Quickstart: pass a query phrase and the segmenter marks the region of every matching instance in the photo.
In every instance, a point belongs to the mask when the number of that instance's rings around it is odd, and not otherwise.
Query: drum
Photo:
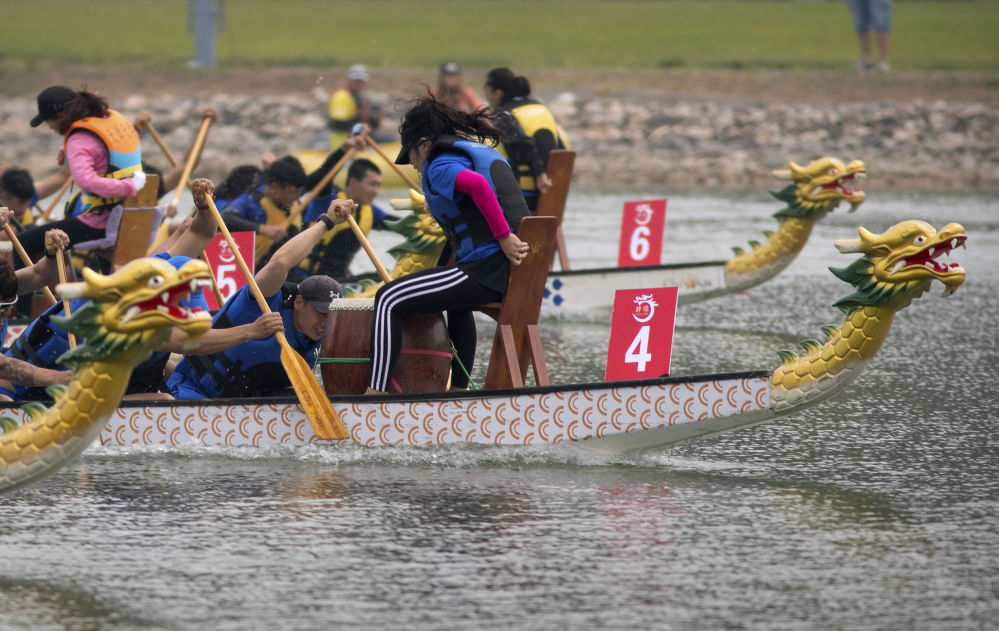
[[[370,374],[370,339],[373,320],[374,298],[360,299],[340,298],[332,301],[320,350],[321,373],[326,393],[330,395],[362,394],[366,390]],[[402,317],[402,339],[401,350],[389,382],[390,392],[412,393],[421,392],[440,392],[445,390],[449,379],[451,357],[450,342],[442,313],[425,315],[406,315]]]

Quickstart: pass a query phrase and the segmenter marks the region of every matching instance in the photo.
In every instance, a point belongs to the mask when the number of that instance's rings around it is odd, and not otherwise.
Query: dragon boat
[[[785,187],[769,193],[786,206],[773,215],[779,222],[778,230],[765,232],[766,242],[750,241],[748,250],[734,246],[735,256],[727,261],[708,261],[633,267],[554,271],[549,274],[543,307],[546,314],[560,316],[583,312],[611,311],[615,290],[673,286],[678,287],[678,304],[689,304],[746,290],[771,279],[788,267],[806,244],[816,223],[844,202],[850,205],[849,212],[853,212],[864,202],[865,195],[858,180],[866,176],[865,164],[858,159],[845,164],[836,158],[825,157],[802,166],[790,161],[789,170],[773,172],[777,177],[791,180]]]
[[[954,249],[965,245],[967,235],[959,224],[949,224],[938,231],[923,221],[904,221],[877,235],[860,227],[859,238],[835,242],[842,253],[860,253],[860,259],[832,273],[853,286],[855,291],[834,304],[846,314],[841,324],[824,328],[826,342],[802,341],[803,354],[781,351],[782,364],[771,370],[568,385],[547,385],[464,392],[331,397],[332,405],[348,430],[348,442],[373,446],[469,443],[491,445],[566,445],[612,452],[647,449],[753,425],[801,410],[843,390],[872,360],[887,335],[895,313],[928,290],[934,280],[944,284],[944,295],[953,294],[964,281],[966,271],[957,263],[944,260]],[[125,402],[113,410],[98,439],[104,445],[229,445],[246,446],[327,444],[317,436],[294,397],[268,399],[152,402]],[[31,440],[5,437],[2,448],[4,473],[22,466],[21,457],[30,451],[36,457],[60,446],[46,434]],[[28,425],[14,431],[14,437],[37,424],[29,411],[8,410]],[[102,315],[101,326],[115,327],[115,319],[127,311],[111,309]],[[129,292],[123,289],[122,301],[130,300]],[[99,337],[86,342],[105,345]]]
[[[746,290],[774,278],[790,265],[806,244],[816,223],[844,202],[850,205],[850,212],[854,212],[866,199],[859,180],[867,175],[863,161],[855,160],[845,164],[837,158],[825,157],[802,166],[790,161],[789,169],[773,172],[780,178],[790,180],[787,185],[771,194],[786,206],[773,215],[779,222],[777,230],[765,232],[766,242],[749,241],[749,249],[734,247],[735,256],[729,260],[681,263],[619,268],[569,269],[564,243],[559,242],[559,257],[563,270],[548,273],[543,304],[543,314],[556,317],[611,312],[615,290],[678,286],[678,304],[689,304]],[[414,210],[397,222],[387,222],[387,226],[407,239],[389,251],[398,261],[390,276],[394,278],[435,265],[444,243],[444,235],[423,207],[422,195],[410,190],[410,198],[390,200],[396,210]],[[541,197],[537,214],[555,216],[561,221],[567,199],[574,158],[572,151],[552,151],[549,158],[548,172],[553,188]],[[344,283],[346,291],[356,296],[372,296],[379,285],[376,275],[370,274],[349,279]]]

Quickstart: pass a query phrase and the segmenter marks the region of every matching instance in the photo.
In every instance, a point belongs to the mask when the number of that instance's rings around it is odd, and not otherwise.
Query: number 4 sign
[[[667,199],[645,201],[625,202],[623,210],[618,262],[619,267],[654,265],[660,265]]]
[[[669,372],[678,290],[676,286],[650,289],[633,289],[616,291],[605,377],[606,381],[659,377]]]
[[[247,282],[240,271],[234,255],[222,234],[216,234],[212,241],[205,249],[206,256],[223,300],[227,300]],[[255,232],[233,232],[232,237],[252,273],[254,265],[254,252]],[[209,288],[205,288],[203,292],[210,309],[215,310],[219,308],[213,291]]]

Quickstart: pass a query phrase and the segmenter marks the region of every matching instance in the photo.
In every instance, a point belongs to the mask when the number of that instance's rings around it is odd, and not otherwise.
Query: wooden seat
[[[537,208],[533,215],[538,216],[552,216],[558,219],[557,243],[560,267],[564,272],[570,269],[562,227],[562,223],[567,202],[576,152],[565,150],[554,150],[549,153],[546,168],[546,173],[553,184],[548,191],[539,195]]]
[[[479,310],[496,319],[497,325],[485,383],[485,388],[523,387],[529,360],[533,366],[537,385],[550,385],[538,328],[538,323],[547,275],[556,249],[557,218],[548,216],[524,218],[521,222],[516,235],[530,247],[529,253],[518,267],[511,265],[507,290],[502,302],[478,306]]]
[[[163,218],[163,210],[156,208],[159,180],[159,176],[149,174],[143,189],[135,196],[125,200],[119,217],[112,216],[108,223],[109,232],[115,230],[111,222],[117,220],[116,236],[108,235],[108,239],[114,238],[114,246],[97,249],[98,255],[110,261],[112,272],[131,261],[146,256],[153,237]]]

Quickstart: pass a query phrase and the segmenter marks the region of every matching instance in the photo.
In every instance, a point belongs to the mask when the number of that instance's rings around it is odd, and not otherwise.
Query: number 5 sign
[[[623,211],[618,263],[619,267],[650,265],[658,265],[661,261],[662,242],[665,225],[666,199],[645,201],[625,202]]]
[[[605,377],[606,381],[659,377],[669,372],[678,290],[676,286],[650,289],[633,289],[616,291]]]
[[[222,234],[216,234],[212,241],[205,249],[206,256],[223,300],[227,300],[237,291],[247,283],[239,269],[235,256]],[[254,252],[255,232],[233,232],[232,237],[252,273],[254,269]],[[219,308],[213,291],[209,288],[205,288],[203,292],[210,309],[215,310]]]

